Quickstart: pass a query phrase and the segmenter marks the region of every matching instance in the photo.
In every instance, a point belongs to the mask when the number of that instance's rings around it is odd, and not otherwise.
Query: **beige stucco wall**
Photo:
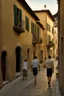
[[[34,13],[39,17],[41,22],[43,25],[45,29],[42,35],[43,35],[43,52],[44,56],[43,54],[44,61],[46,56],[47,58],[47,51],[46,53],[47,49],[46,46],[47,38],[46,40],[47,35],[45,34],[47,34],[46,29],[46,25],[47,19],[46,15],[47,16],[45,12],[43,13],[41,12],[37,13],[38,12]],[[44,19],[44,17],[45,17],[45,18]]]
[[[53,37],[52,30],[53,25],[54,27],[54,22],[53,21],[50,17],[48,13],[44,12],[35,12],[36,14],[40,19],[42,24],[43,24],[44,28],[45,28],[44,32],[43,36],[44,34],[43,38],[44,36],[44,44],[43,48],[44,52],[44,58],[48,56],[47,47],[46,48],[47,45],[47,40],[48,42],[47,37],[47,35],[50,35],[51,37],[51,41]],[[46,24],[48,23],[51,27],[51,32],[47,31],[46,28]],[[52,51],[53,51],[53,50],[52,49]]]
[[[58,56],[58,27],[55,27],[54,30],[55,30],[54,33],[54,45],[55,43],[54,50],[55,50],[54,55],[55,57]]]
[[[52,28],[54,24],[54,23],[50,17],[50,16],[47,15],[47,22],[50,26],[51,27],[51,31],[49,31],[51,32],[47,31],[47,35],[50,35],[51,37],[51,41],[53,37],[52,30]]]
[[[52,32],[52,27],[54,27],[54,22],[53,21],[47,13],[47,22],[50,26],[50,31],[47,31],[47,37],[49,35],[51,38],[51,42],[54,37],[53,33]],[[50,53],[53,58],[54,53],[53,50],[53,49],[54,48],[50,48]],[[48,37],[47,39],[47,45],[49,42]]]
[[[43,62],[45,60],[44,53],[44,42],[45,44],[44,36],[44,32],[46,31],[41,29],[40,32],[40,38],[42,38],[42,44],[39,45],[40,49],[40,51],[43,51]]]
[[[13,3],[15,3],[11,0],[11,1],[8,0],[7,2],[4,0],[3,1],[3,6],[2,11],[3,9],[2,14],[3,21],[1,22],[3,22],[2,29],[3,36],[2,43],[2,50],[6,50],[7,52],[7,66],[9,67],[5,68],[9,71],[7,72],[8,74],[8,78],[6,79],[11,80],[15,78],[15,70],[16,72],[15,68],[16,70],[15,66],[15,62],[16,64],[15,59],[15,49],[18,42],[18,35],[14,32],[13,27],[14,23],[14,19],[13,15],[14,17],[13,12]]]
[[[2,1],[0,1],[0,89],[2,86],[2,78],[1,65],[1,56],[2,44]]]
[[[25,15],[29,17],[31,20],[29,21],[34,21],[34,22],[36,21],[32,19],[34,18],[31,18],[31,17],[23,8],[16,0],[12,1],[13,0],[9,1],[9,0],[7,2],[4,0],[3,1],[3,9],[2,9],[3,11],[2,15],[3,21],[2,32],[3,36],[2,43],[2,50],[6,50],[7,52],[7,68],[8,72],[7,70],[8,74],[8,79],[10,80],[15,78],[16,68],[15,63],[16,65],[15,58],[15,50],[17,46],[23,47],[21,46],[24,45],[22,46],[26,45],[28,49],[29,45],[33,44],[32,43],[32,36],[30,32],[24,31],[26,32],[19,35],[16,34],[13,29],[14,23],[14,14],[13,5],[16,4],[21,10],[22,8],[22,18],[25,22]]]
[[[0,37],[1,35],[0,42],[0,47],[1,45],[0,50],[1,54],[3,50],[6,50],[7,54],[6,59],[6,80],[9,80],[10,81],[16,78],[16,60],[15,51],[17,46],[20,46],[21,48],[22,55],[21,68],[22,66],[22,64],[25,57],[27,57],[27,52],[28,48],[30,49],[29,56],[29,61],[30,63],[33,58],[33,48],[32,39],[31,26],[31,22],[32,22],[37,25],[36,22],[36,21],[22,6],[16,1],[18,0],[13,0],[9,1],[11,0],[4,1],[6,0],[1,0],[4,2],[1,4],[0,2],[0,13],[2,13],[0,20],[0,26],[1,24],[0,29]],[[13,30],[14,22],[14,12],[13,5],[16,4],[18,8],[20,8],[22,11],[22,20],[26,21],[25,20],[25,16],[27,16],[29,19],[29,27],[30,25],[29,29],[29,33],[26,29],[25,32],[26,33],[22,33],[19,35]],[[38,55],[37,57],[39,58],[39,51],[41,47],[40,48],[38,44],[36,47],[36,55]],[[2,75],[0,71],[0,83],[1,83],[0,85],[2,86]],[[22,71],[22,67],[21,69],[20,67],[20,71]],[[2,6],[2,10],[1,11],[1,6]],[[3,4],[3,7],[2,5]],[[41,30],[42,32],[42,29]]]
[[[8,72],[7,70],[8,76],[8,80],[10,80],[14,79],[16,75],[15,76],[16,71],[16,67],[15,64],[16,64],[15,60],[16,62],[15,57],[15,50],[17,46],[23,47],[22,46],[22,44],[26,44],[30,45],[31,43],[31,34],[27,33],[27,32],[23,34],[19,35],[16,34],[13,29],[14,21],[14,14],[13,10],[14,12],[13,8],[13,4],[17,4],[17,6],[23,10],[23,7],[22,9],[20,5],[17,1],[16,3],[16,0],[12,1],[13,0],[9,1],[9,0],[7,2],[4,0],[3,1],[3,7],[2,11],[3,9],[2,14],[3,21],[2,30],[3,37],[2,42],[2,50],[4,50],[4,48],[7,52],[7,68]],[[25,16],[23,11],[23,17]],[[27,35],[29,38],[26,38]],[[26,20],[25,19],[25,18],[22,19]],[[28,15],[27,13],[26,15]]]
[[[59,28],[58,32],[59,30],[59,34],[58,38],[59,42],[58,41],[59,45],[58,46],[59,50],[58,55],[59,53],[59,75],[60,87],[63,94],[64,96],[64,20],[63,22],[64,16],[64,10],[63,12],[64,8],[64,0],[60,0],[59,3],[59,13],[60,11],[59,18],[59,26],[58,30]],[[63,38],[63,42],[62,40]],[[63,50],[63,51],[62,52],[62,50]]]

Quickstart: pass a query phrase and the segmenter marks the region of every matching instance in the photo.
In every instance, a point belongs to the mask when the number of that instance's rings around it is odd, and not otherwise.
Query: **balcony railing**
[[[34,32],[32,35],[33,37],[32,42],[33,40],[33,44],[35,44],[39,43],[39,36],[37,36]]]
[[[22,19],[21,22],[16,25],[13,26],[13,28],[15,31],[16,32],[19,34],[25,32],[25,23]]]

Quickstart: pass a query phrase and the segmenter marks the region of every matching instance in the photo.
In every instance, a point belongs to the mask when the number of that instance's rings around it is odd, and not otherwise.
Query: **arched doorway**
[[[1,62],[2,74],[3,81],[7,80],[6,79],[6,58],[7,52],[4,50],[1,55]]]
[[[27,50],[27,54],[28,66],[30,66],[29,63],[30,65],[29,61],[30,57],[29,59],[30,56],[29,52],[30,54],[30,49],[28,48]]]
[[[16,72],[19,72],[20,70],[21,57],[21,47],[17,46],[16,51]]]
[[[27,58],[29,62],[29,53],[30,49],[28,47],[27,52]]]

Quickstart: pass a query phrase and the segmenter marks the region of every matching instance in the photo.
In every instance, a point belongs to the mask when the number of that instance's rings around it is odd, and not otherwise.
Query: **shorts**
[[[52,68],[47,68],[47,77],[51,77],[52,75]]]
[[[33,68],[33,75],[36,76],[37,76],[37,68]]]

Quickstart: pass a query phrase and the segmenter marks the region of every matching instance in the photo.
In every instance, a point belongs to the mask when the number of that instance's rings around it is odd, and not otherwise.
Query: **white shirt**
[[[53,60],[49,59],[48,58],[45,62],[47,68],[53,68],[53,62],[54,64]]]
[[[33,61],[32,59],[32,64],[33,68],[37,68],[39,63],[39,60],[35,59]]]
[[[28,62],[24,62],[23,65],[23,69],[29,70],[28,69],[27,65],[28,67]]]

